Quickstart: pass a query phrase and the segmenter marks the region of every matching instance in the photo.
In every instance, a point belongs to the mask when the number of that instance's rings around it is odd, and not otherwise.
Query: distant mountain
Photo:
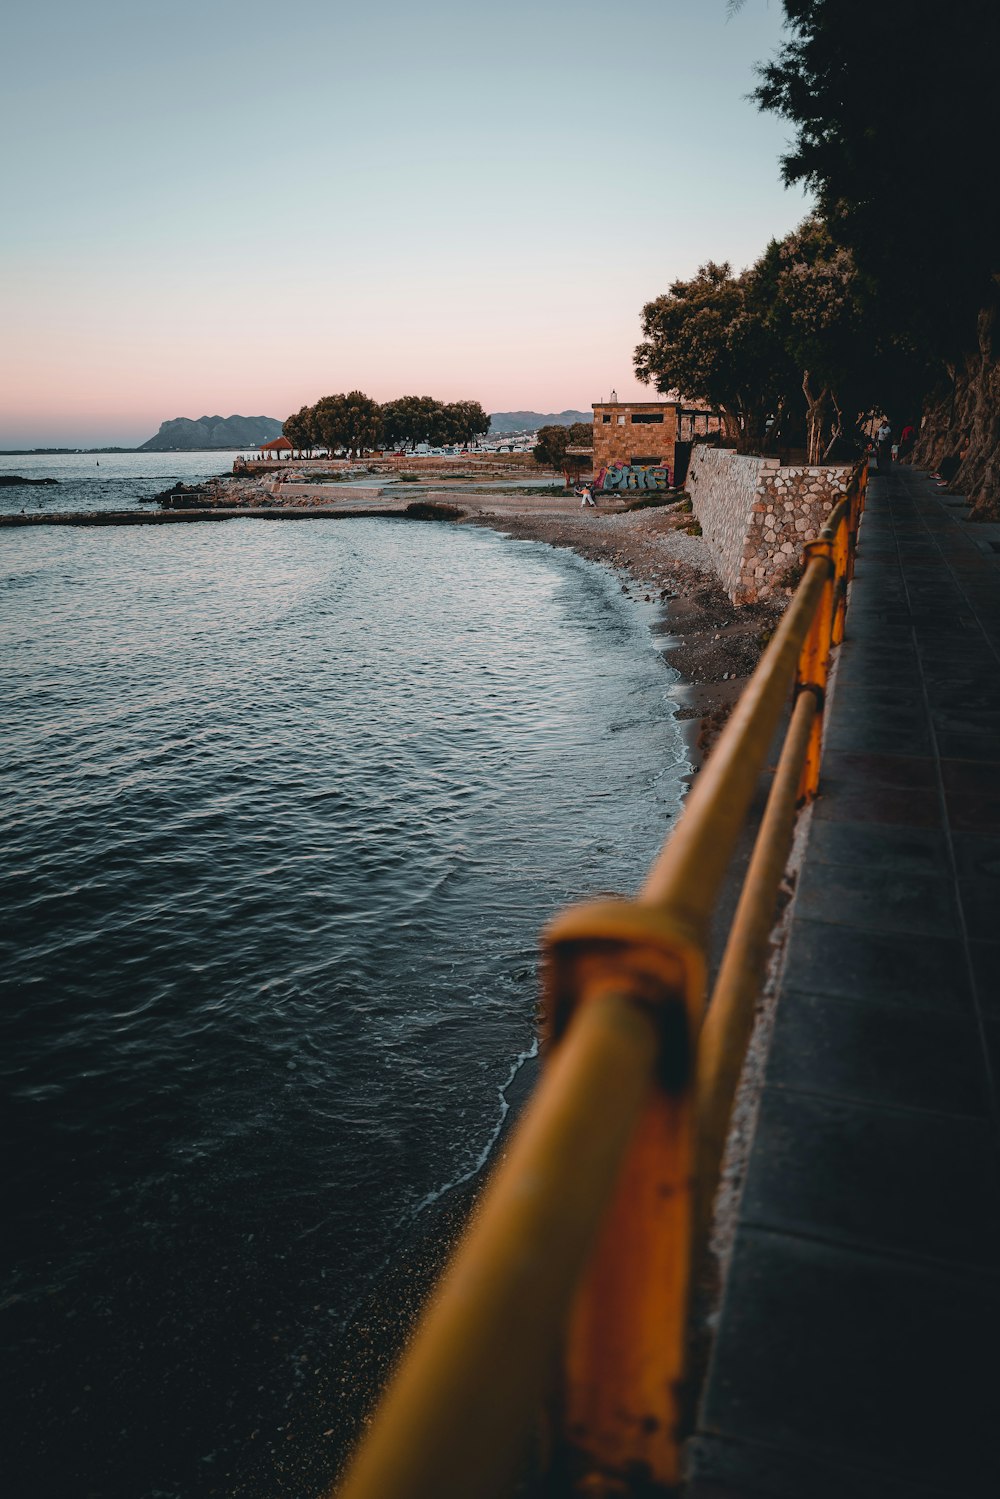
[[[566,410],[555,414],[544,414],[532,411],[517,411],[491,414],[490,436],[516,432],[537,430],[540,426],[551,425],[569,426],[578,422],[592,423],[593,411]]]
[[[188,451],[192,450],[253,448],[279,437],[282,432],[282,420],[260,416],[248,417],[234,415],[227,418],[203,416],[199,419],[177,418],[162,423],[157,434],[141,445],[138,451]]]

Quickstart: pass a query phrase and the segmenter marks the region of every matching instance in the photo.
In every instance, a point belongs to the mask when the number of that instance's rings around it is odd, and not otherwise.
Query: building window
[[[617,425],[624,425],[626,420],[625,415],[619,415],[617,418]]]
[[[602,416],[602,424],[611,424],[611,416],[606,414]]]
[[[661,413],[641,413],[633,414],[631,419],[633,424],[663,424],[665,416]]]
[[[653,467],[660,467],[663,460],[658,456],[632,456],[630,460],[631,466],[640,468]]]

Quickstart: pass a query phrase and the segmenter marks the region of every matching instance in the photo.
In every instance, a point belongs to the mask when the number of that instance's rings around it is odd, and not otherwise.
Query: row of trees
[[[691,280],[674,282],[667,293],[644,307],[642,317],[644,340],[634,352],[637,376],[662,392],[677,388],[690,398],[706,400],[722,412],[728,441],[744,452],[759,451],[768,442],[798,442],[804,430],[809,463],[821,462],[836,434],[848,442],[862,416],[878,403],[895,402],[907,415],[916,408],[924,369],[906,346],[887,329],[859,274],[851,250],[836,241],[826,221],[816,215],[780,241],[773,241],[754,265],[737,275],[728,263],[707,263]]]
[[[636,367],[644,378],[714,400],[725,410],[731,438],[748,447],[757,440],[764,406],[786,421],[808,418],[813,453],[839,412],[846,423],[873,404],[897,426],[924,410],[916,458],[932,467],[950,454],[965,454],[955,482],[986,513],[1000,513],[1000,195],[995,190],[996,58],[1000,49],[1000,9],[993,0],[965,0],[945,11],[933,0],[784,0],[786,39],[775,58],[760,69],[757,102],[793,126],[791,145],[781,163],[784,180],[813,190],[817,216],[740,277],[724,266],[709,266],[647,307]],[[680,329],[696,343],[687,355],[680,347]],[[729,0],[733,11],[760,0]]]
[[[443,403],[430,396],[405,396],[381,405],[363,392],[356,390],[348,393],[326,396],[288,417],[283,424],[283,434],[300,451],[311,451],[320,446],[332,452],[341,450],[355,458],[385,446],[414,448],[422,442],[433,446],[464,445],[486,434],[491,420],[477,401]]]

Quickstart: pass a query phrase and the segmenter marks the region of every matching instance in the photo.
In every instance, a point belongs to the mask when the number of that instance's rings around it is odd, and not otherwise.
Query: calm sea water
[[[15,1499],[71,1492],[108,1499],[242,1493],[306,1496],[314,1455],[289,1453],[285,1479],[236,1484],[254,1440],[276,1442],[300,1405],[334,1400],[338,1374],[323,1362],[368,1286],[448,1185],[481,1169],[502,1119],[510,1082],[533,1048],[538,925],[568,899],[636,885],[681,802],[684,750],[666,698],[673,676],[649,642],[647,609],[628,602],[607,573],[568,554],[479,531],[391,520],[272,524],[248,520],[203,527],[3,532],[0,542],[5,707],[2,759],[4,994],[0,1067],[15,1145],[11,1159],[2,1331],[8,1352],[4,1493]]]
[[[208,478],[231,473],[236,452],[197,452],[172,454],[154,453],[15,455],[0,455],[0,473],[34,479],[51,478],[58,482],[51,486],[0,486],[0,514],[15,512],[62,512],[136,508],[176,482],[195,483]]]

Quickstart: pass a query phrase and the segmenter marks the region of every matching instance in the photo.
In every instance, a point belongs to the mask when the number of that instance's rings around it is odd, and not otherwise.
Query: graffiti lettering
[[[669,468],[665,465],[652,467],[640,467],[621,464],[616,464],[603,468],[598,475],[594,487],[604,492],[619,492],[623,490],[667,490],[670,486],[670,477]]]

